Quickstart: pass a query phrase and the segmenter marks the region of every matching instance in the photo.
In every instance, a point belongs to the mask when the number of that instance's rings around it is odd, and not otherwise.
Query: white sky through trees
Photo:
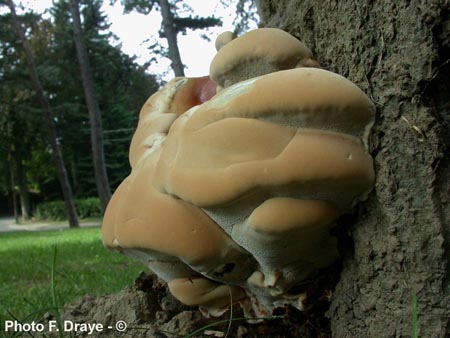
[[[233,22],[236,7],[234,4],[226,9],[220,4],[220,0],[187,0],[183,2],[187,4],[193,9],[193,15],[206,16],[214,15],[223,21],[223,27],[214,27],[208,30],[188,30],[186,35],[178,34],[178,43],[183,63],[187,66],[184,73],[190,77],[208,75],[209,65],[215,53],[214,41],[217,35],[226,30],[233,30]],[[159,12],[154,10],[148,15],[144,15],[134,12],[123,14],[123,8],[118,0],[114,6],[109,5],[109,1],[105,0],[102,9],[107,16],[110,24],[110,30],[120,39],[113,44],[121,44],[121,48],[124,53],[137,56],[137,62],[143,64],[155,56],[148,47],[157,41],[166,47],[166,40],[159,38],[158,32],[161,25],[161,17]],[[149,72],[158,75],[167,80],[174,76],[170,66],[170,60],[157,55],[158,61],[149,68]],[[25,7],[39,13],[45,12],[52,5],[52,0],[22,0],[21,2]],[[201,38],[201,35],[207,35],[211,41],[207,41]],[[255,23],[253,28],[257,28]]]

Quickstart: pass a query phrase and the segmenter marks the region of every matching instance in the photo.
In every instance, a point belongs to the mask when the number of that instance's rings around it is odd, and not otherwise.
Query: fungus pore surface
[[[355,203],[365,198],[372,188],[374,175],[372,159],[367,150],[367,140],[375,115],[374,105],[358,87],[341,76],[319,68],[309,49],[297,39],[278,29],[257,29],[237,38],[227,31],[216,40],[217,55],[211,63],[210,77],[196,78],[175,78],[147,100],[140,113],[139,123],[131,143],[129,159],[132,171],[115,192],[105,213],[102,230],[104,245],[139,259],[168,284],[173,295],[186,304],[199,306],[214,316],[226,311],[232,302],[241,304],[248,316],[271,313],[278,306],[291,305],[302,310],[305,296],[297,286],[334,262],[338,256],[336,238],[329,233],[339,215],[351,211]]]

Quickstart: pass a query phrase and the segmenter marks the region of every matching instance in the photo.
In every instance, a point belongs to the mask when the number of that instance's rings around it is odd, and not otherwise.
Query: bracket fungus
[[[344,77],[319,68],[309,49],[289,34],[277,29],[258,29],[235,39],[229,32],[220,36],[216,44],[218,52],[211,65],[210,78],[175,78],[146,102],[140,113],[139,123],[130,147],[131,173],[115,192],[105,214],[102,231],[104,244],[108,247],[138,258],[167,283],[174,296],[184,303],[200,306],[211,314],[219,314],[228,308],[231,301],[240,303],[248,315],[270,313],[274,308],[289,304],[302,310],[305,294],[298,291],[298,285],[338,258],[336,238],[329,233],[339,215],[351,211],[355,203],[366,198],[372,187],[374,179],[373,162],[367,150],[368,134],[373,123],[375,111],[374,105],[360,89]]]
[[[279,29],[271,28],[261,28],[249,32],[237,38],[230,32],[225,32],[218,36],[216,43],[217,54],[212,61],[210,67],[210,73],[211,79],[217,83],[220,88],[227,87],[240,81],[274,72],[299,67],[318,67],[319,63],[312,58],[312,53],[308,47],[291,35]]]

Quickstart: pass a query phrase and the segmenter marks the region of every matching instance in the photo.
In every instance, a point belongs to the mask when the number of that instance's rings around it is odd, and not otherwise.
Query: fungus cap
[[[304,66],[312,66],[317,67],[318,63],[312,59],[312,52],[301,42],[291,35],[279,29],[273,28],[261,28],[249,32],[235,39],[231,39],[229,32],[219,36],[215,44],[220,47],[210,66],[210,76],[220,87],[225,88],[237,82],[276,71],[294,68]]]
[[[317,192],[318,196],[330,198],[339,197],[337,203],[348,205],[362,191],[370,190],[373,180],[372,160],[363,147],[374,119],[374,106],[359,88],[344,78],[328,71],[312,68],[300,68],[274,73],[242,82],[225,89],[209,101],[189,111],[174,123],[156,169],[154,187],[163,193],[173,195],[201,207],[211,207],[218,204],[230,203],[253,191],[273,190],[273,186],[293,185],[314,191],[326,190],[323,185],[327,183],[330,197]],[[341,193],[343,182],[347,183],[345,194]]]
[[[355,202],[365,198],[372,187],[374,179],[373,162],[367,151],[368,134],[374,119],[375,106],[359,88],[341,76],[324,70],[302,67],[316,65],[308,48],[287,33],[274,29],[255,30],[235,40],[228,32],[217,39],[218,54],[210,69],[227,69],[218,85],[227,87],[216,95],[216,84],[206,77],[193,79],[176,78],[148,100],[141,111],[138,126],[130,147],[131,174],[116,190],[105,213],[102,231],[105,245],[142,260],[157,274],[166,281],[175,297],[189,305],[199,305],[213,314],[221,314],[232,302],[239,301],[247,314],[268,313],[276,307],[289,304],[303,310],[305,295],[298,287],[322,268],[329,266],[338,256],[336,239],[329,232],[338,216],[351,210]]]
[[[234,286],[226,285],[212,281],[206,278],[185,278],[175,279],[169,282],[168,285],[170,292],[183,303],[190,306],[201,306],[207,309],[208,311],[218,315],[226,311],[231,301],[236,302],[246,297],[245,293],[241,288]]]
[[[227,31],[222,33],[216,38],[215,45],[216,50],[218,51],[224,46],[236,38],[236,36],[233,32]]]
[[[175,116],[180,113],[180,109],[187,109],[209,97],[211,93],[208,80],[204,78],[195,79],[176,79],[168,83],[163,90],[153,95],[146,103],[141,111],[139,123],[130,148],[130,159],[133,171],[121,184],[113,195],[104,216],[102,231],[104,244],[109,247],[152,262],[159,259],[174,262],[175,266],[181,262],[196,267],[197,271],[211,274],[220,272],[220,267],[229,263],[230,258],[241,260],[241,267],[234,269],[233,273],[246,275],[246,263],[249,259],[245,252],[236,246],[226,233],[198,208],[183,201],[178,200],[172,196],[161,193],[153,187],[154,173],[168,132]],[[149,144],[148,140],[156,135],[160,138],[159,145]],[[170,121],[160,120],[166,116],[171,117]],[[236,278],[232,274],[230,279]]]

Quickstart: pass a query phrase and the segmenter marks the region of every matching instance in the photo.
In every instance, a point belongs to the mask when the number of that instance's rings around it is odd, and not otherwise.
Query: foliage
[[[236,7],[236,17],[234,21],[235,29],[235,34],[240,34],[249,30],[249,28],[252,22],[258,22],[258,15],[255,0],[238,0]]]
[[[123,0],[121,1],[124,7],[125,12],[128,13],[132,11],[133,10],[135,10],[140,13],[144,14],[148,14],[152,11],[153,7],[157,1],[153,0],[154,1],[142,0]],[[112,3],[116,2],[114,0],[110,2]]]
[[[121,0],[125,13],[129,13],[133,10],[143,14],[149,14],[154,8],[160,12],[162,17],[161,25],[159,36],[167,39],[168,48],[162,45],[159,41],[149,47],[153,53],[170,59],[172,63],[172,67],[176,76],[184,76],[183,67],[177,43],[177,37],[178,33],[186,34],[188,29],[193,30],[201,29],[203,30],[211,27],[223,25],[221,19],[217,18],[213,15],[207,17],[193,16],[191,7],[181,0],[152,0],[148,1],[136,0]],[[112,4],[117,0],[111,0]],[[168,10],[162,10],[167,6]],[[151,61],[156,61],[154,57]]]
[[[206,29],[210,27],[218,26],[222,26],[222,21],[214,16],[208,17],[202,17],[190,15],[186,17],[174,17],[174,26],[176,31],[181,33],[185,35],[187,33],[187,29],[195,30],[200,29]]]
[[[96,88],[97,97],[102,113],[105,144],[105,159],[111,185],[113,189],[117,186],[130,171],[128,163],[128,148],[137,119],[137,114],[141,106],[150,94],[157,90],[158,85],[154,77],[145,73],[145,68],[136,64],[134,59],[122,53],[118,47],[112,47],[109,41],[113,36],[109,33],[104,33],[108,26],[106,18],[100,11],[100,1],[89,1],[82,9],[83,17],[90,19],[83,21],[87,39],[91,67]],[[59,8],[55,7],[53,12],[59,23],[57,32],[62,38],[55,45],[62,74],[57,78],[64,77],[68,80],[64,91],[53,100],[55,106],[61,117],[62,142],[65,148],[66,160],[70,163],[69,168],[76,196],[90,196],[95,195],[96,189],[93,174],[92,156],[90,151],[89,122],[86,106],[83,97],[79,70],[72,65],[77,65],[76,55],[72,41],[72,30],[67,12],[67,4],[61,0]]]
[[[12,18],[10,14],[0,15],[0,81],[2,85],[0,89],[0,156],[3,160],[3,165],[0,166],[0,174],[3,191],[8,193],[12,188],[11,183],[15,184],[14,189],[19,192],[23,211],[28,217],[29,207],[28,190],[32,183],[27,174],[32,159],[30,154],[42,149],[40,143],[36,141],[36,136],[41,137],[45,135],[42,131],[43,127],[42,114],[35,114],[36,102],[29,81],[29,74],[25,58],[22,52],[21,44],[12,25]],[[36,33],[36,24],[39,18],[34,15],[24,15],[21,19],[25,25],[27,34]]]
[[[234,32],[237,36],[249,30],[252,25],[253,27],[255,23],[257,24],[260,20],[259,16],[257,11],[256,0],[220,0],[222,7],[227,8],[234,7],[235,17],[233,22],[234,28],[235,26]]]
[[[94,217],[98,217],[102,216],[102,212],[100,202],[98,198],[92,197],[91,198],[81,199],[77,199],[75,200],[75,204],[79,217],[83,219]]]
[[[0,14],[0,118],[0,173],[1,194],[8,195],[14,188],[23,198],[27,191],[33,192],[41,201],[62,199],[51,148],[49,144],[40,106],[31,87],[25,58],[11,23],[10,16],[7,11]],[[96,195],[90,142],[89,119],[84,97],[74,42],[68,0],[56,0],[49,11],[50,17],[44,18],[36,14],[22,11],[20,17],[34,54],[39,75],[55,116],[58,140],[66,165],[74,194],[78,199]],[[111,187],[113,191],[130,171],[128,159],[128,148],[137,120],[140,108],[147,98],[159,88],[155,76],[146,73],[146,66],[137,65],[134,58],[122,53],[119,46],[110,44],[115,38],[110,32],[107,17],[101,10],[102,0],[81,0],[81,14],[97,96],[102,114],[104,133],[105,159]],[[198,17],[184,1],[170,0],[175,32],[184,34],[189,29],[201,29],[220,24],[220,20],[214,17]],[[159,1],[122,0],[126,12],[133,10],[147,14],[152,10],[160,10]],[[254,2],[247,0],[238,1],[238,10],[249,15],[247,8]],[[236,2],[221,0],[232,7]],[[160,45],[159,52],[166,55],[166,50]],[[16,186],[11,187],[11,176]]]
[[[57,201],[43,202],[37,205],[36,209],[35,218],[41,220],[47,220],[58,221],[67,219],[67,215],[66,206],[65,202],[61,200],[55,200]],[[78,216],[82,219],[93,217],[102,217],[102,212],[101,207],[99,199],[95,197],[83,199],[75,199],[74,201]]]
[[[59,201],[44,202],[38,205],[36,209],[35,215],[36,219],[43,220],[63,220],[67,218],[67,213],[66,206],[64,201],[58,200]]]
[[[9,273],[0,273],[0,323],[12,318],[8,315],[7,310],[20,320],[37,311],[34,316],[28,317],[29,321],[41,319],[52,305],[50,278],[54,245],[57,244],[57,253],[55,274],[58,302],[61,306],[73,301],[86,294],[98,295],[116,292],[131,284],[142,269],[142,264],[138,263],[123,255],[116,254],[107,250],[102,246],[100,228],[81,228],[52,231],[3,233],[0,237],[0,254],[2,258],[2,270]]]
[[[184,16],[178,15],[181,13],[192,13],[192,8],[182,1],[176,0],[169,2],[173,16],[173,19],[176,31],[185,33],[187,29],[195,30],[196,29],[205,29],[211,27],[222,25],[222,21],[214,16],[203,17],[197,16],[192,16],[192,14]],[[134,10],[139,13],[148,14],[155,8],[160,11],[158,0],[142,1],[144,0],[121,0],[122,5],[123,3],[125,13],[129,13]],[[161,36],[164,36],[163,28],[161,28]],[[178,5],[182,2],[182,6]]]
[[[89,119],[82,89],[67,0],[59,0],[54,2],[50,12],[51,18],[45,19],[31,13],[24,13],[20,17],[33,50],[40,78],[54,112],[58,138],[75,196],[80,197],[96,196],[96,188],[92,173],[93,169],[89,132]],[[10,176],[14,175],[17,192],[32,191],[47,200],[61,199],[61,195],[52,153],[43,124],[42,113],[29,81],[27,66],[8,13],[0,14],[0,119],[0,155],[4,160],[0,165],[0,184],[3,195],[11,192]],[[90,61],[99,102],[103,115],[106,162],[111,185],[113,190],[130,171],[128,160],[128,148],[140,108],[150,94],[159,88],[154,76],[146,73],[146,67],[137,65],[134,59],[121,52],[119,46],[110,45],[114,37],[108,30],[109,24],[105,15],[101,11],[101,0],[91,1],[82,1],[83,24],[87,39]]]

